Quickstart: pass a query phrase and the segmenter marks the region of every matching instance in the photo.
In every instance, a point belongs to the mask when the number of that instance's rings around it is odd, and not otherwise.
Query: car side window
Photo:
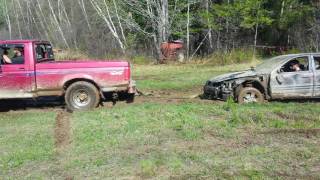
[[[286,63],[286,64],[281,67],[281,72],[294,72],[305,71],[309,71],[309,57],[307,56],[302,56],[304,57],[299,57],[292,59]]]
[[[318,70],[316,71],[320,70],[320,56],[314,56],[313,59],[314,57],[315,70]]]
[[[24,64],[25,61],[24,56],[24,46],[21,44],[4,44],[0,45],[0,60],[1,64],[7,65]]]

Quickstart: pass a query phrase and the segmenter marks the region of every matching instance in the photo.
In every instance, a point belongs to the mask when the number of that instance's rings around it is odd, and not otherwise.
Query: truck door
[[[34,72],[28,71],[29,67],[28,68],[25,56],[25,49],[23,44],[4,44],[0,45],[1,55],[0,59],[1,63],[0,68],[0,99],[23,98],[27,98],[32,97],[32,78],[34,78]],[[6,59],[3,57],[6,56]]]
[[[310,56],[303,56],[299,57],[296,57],[287,61],[286,63],[277,69],[277,72],[272,72],[270,82],[272,98],[279,98],[283,99],[288,98],[311,97],[313,96],[314,73],[312,68]],[[298,70],[296,68],[298,64]]]
[[[314,78],[315,76],[314,81],[314,96],[318,98],[319,96],[320,98],[320,55],[315,55],[314,57],[313,55],[314,73],[315,73]]]

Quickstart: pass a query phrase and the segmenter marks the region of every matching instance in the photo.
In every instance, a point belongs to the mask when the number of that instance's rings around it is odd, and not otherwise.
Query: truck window
[[[320,56],[314,56],[314,60],[315,68],[318,72],[320,69]]]
[[[20,64],[24,64],[24,45],[20,44],[1,44],[0,47],[0,63],[3,64],[7,65]]]
[[[47,61],[54,60],[54,56],[52,48],[53,47],[49,44],[36,44],[36,45],[35,49],[37,62]]]

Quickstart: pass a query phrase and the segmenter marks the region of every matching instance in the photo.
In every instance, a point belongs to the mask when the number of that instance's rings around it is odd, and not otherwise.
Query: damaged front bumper
[[[209,81],[205,84],[204,89],[204,97],[208,99],[215,99],[226,100],[231,97],[232,98],[234,97],[234,93],[233,91],[232,84],[231,83],[217,82],[213,82]]]

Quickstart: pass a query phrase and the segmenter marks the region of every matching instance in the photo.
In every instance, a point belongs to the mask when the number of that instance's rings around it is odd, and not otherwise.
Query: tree
[[[23,38],[29,39],[33,38],[40,39],[46,39],[52,42],[55,46],[80,50],[99,57],[112,56],[121,54],[130,55],[138,55],[154,56],[157,60],[161,59],[161,43],[172,40],[180,39],[184,41],[191,57],[196,54],[201,56],[208,55],[217,51],[229,52],[234,49],[247,47],[253,44],[255,52],[258,44],[273,46],[285,46],[306,51],[319,50],[320,44],[320,25],[319,1],[315,0],[91,0],[87,1],[81,0],[0,0],[0,36],[12,39]]]
[[[125,53],[126,48],[125,43],[126,45],[126,39],[124,35],[122,25],[120,20],[119,17],[117,6],[115,1],[113,1],[113,5],[114,5],[113,9],[115,10],[114,13],[111,13],[110,6],[110,4],[105,0],[101,1],[95,0],[90,0],[91,3],[94,8],[99,16],[99,17],[103,19],[106,24],[106,25],[112,34],[113,36],[117,41],[118,42],[123,53]],[[115,14],[116,19],[116,21],[112,15],[113,14]],[[118,25],[118,28],[115,26]],[[120,31],[121,29],[121,33],[120,35]],[[122,34],[122,39],[121,37]]]
[[[274,21],[273,20],[270,16],[270,11],[266,10],[264,6],[266,2],[266,0],[243,0],[238,2],[238,7],[243,18],[241,23],[241,27],[248,29],[250,29],[254,28],[254,56],[256,55],[256,49],[258,37],[258,29],[260,26],[267,25],[272,25],[270,24]]]

